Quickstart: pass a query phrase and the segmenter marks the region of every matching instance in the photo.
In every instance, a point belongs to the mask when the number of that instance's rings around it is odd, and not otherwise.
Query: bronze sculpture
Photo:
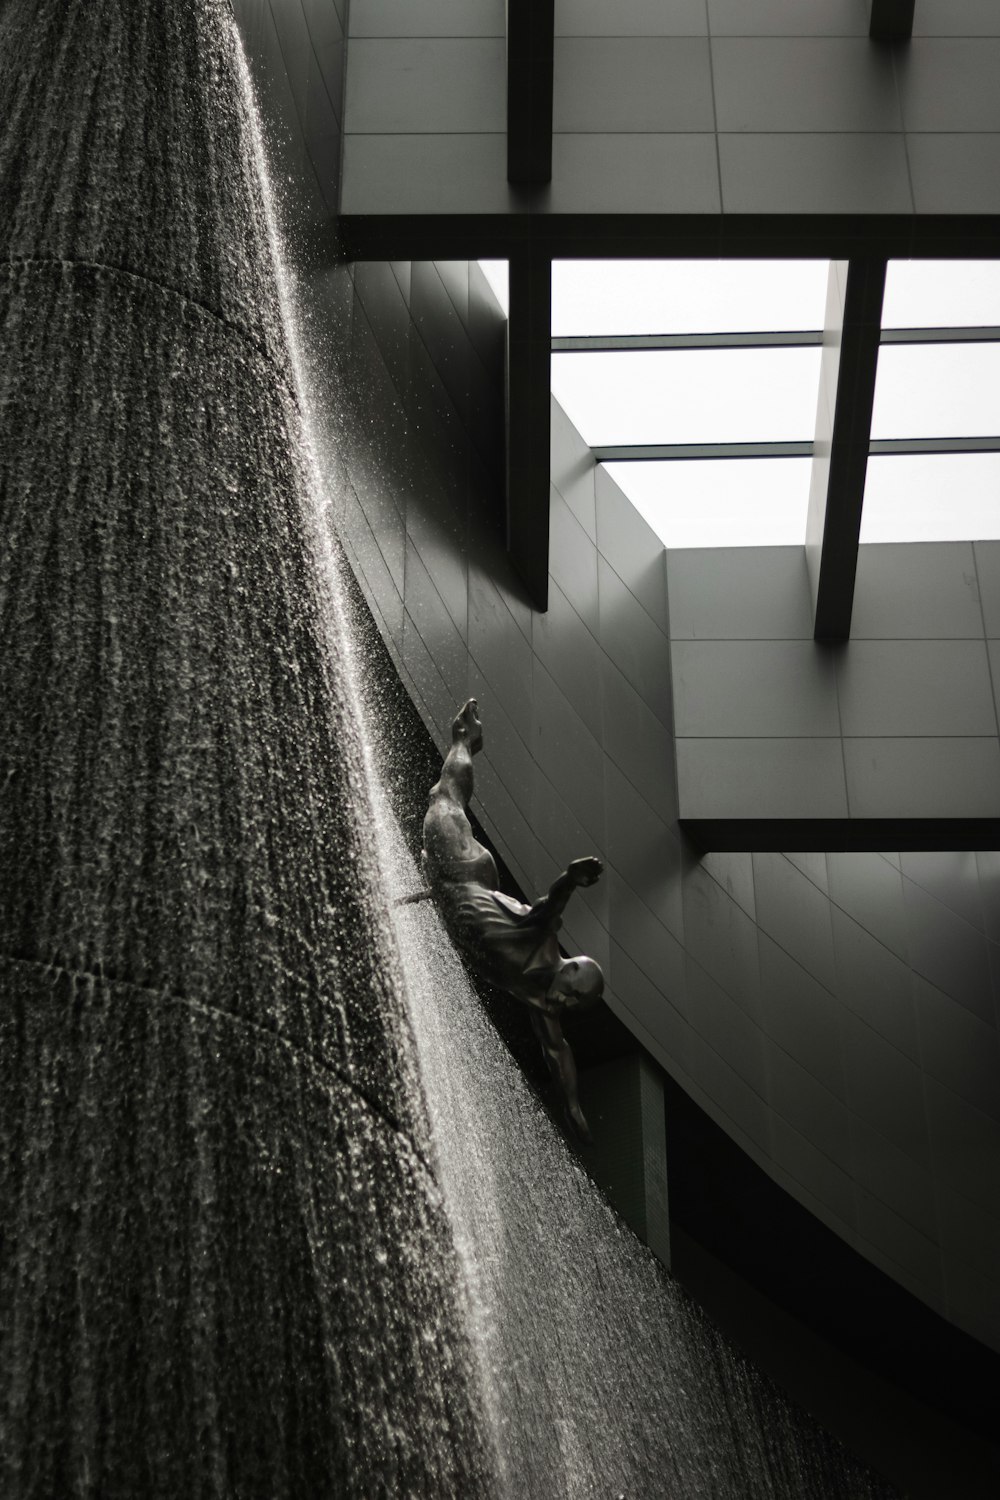
[[[476,839],[466,813],[474,787],[473,756],[482,749],[483,737],[475,698],[465,702],[452,723],[452,743],[437,783],[432,787],[423,827],[422,866],[431,891],[456,942],[476,974],[530,1007],[531,1021],[552,1076],[561,1093],[569,1126],[582,1141],[590,1142],[590,1132],[579,1102],[575,1062],[560,1021],[566,1013],[595,1006],[603,993],[604,980],[600,966],[587,956],[563,957],[556,936],[566,904],[576,887],[593,885],[603,872],[602,862],[593,856],[575,860],[555,880],[546,895],[529,906],[495,889],[499,878],[492,854]]]

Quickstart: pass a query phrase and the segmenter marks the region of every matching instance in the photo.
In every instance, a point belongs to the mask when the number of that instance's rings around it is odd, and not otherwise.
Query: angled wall
[[[481,817],[525,892],[539,891],[568,859],[592,848],[609,864],[607,880],[578,898],[566,917],[566,943],[599,958],[609,977],[613,1006],[650,1051],[776,1180],[882,1269],[959,1326],[996,1345],[995,1202],[1000,1146],[998,859],[992,854],[747,853],[696,857],[677,832],[676,738],[671,677],[691,649],[783,652],[809,620],[805,556],[797,549],[666,553],[554,405],[550,610],[538,616],[524,603],[492,523],[473,444],[455,416],[432,461],[371,330],[382,316],[373,286],[391,274],[401,306],[403,271],[358,266],[354,269],[352,367],[385,404],[375,447],[345,433],[338,513],[347,545],[398,667],[439,746],[455,705],[472,692],[480,699],[488,740],[476,788]],[[971,611],[983,627],[970,546],[865,549],[862,554],[858,625],[878,648],[887,610],[914,611],[909,628],[946,635]],[[976,547],[988,611],[996,547]],[[457,348],[466,326],[453,302],[445,323]],[[489,297],[472,265],[473,302]],[[777,775],[766,738],[763,774]]]
[[[714,853],[701,859],[679,838],[672,655],[703,635],[695,619],[698,555],[667,557],[555,407],[549,614],[533,615],[507,563],[495,518],[496,479],[468,425],[491,386],[478,373],[496,359],[498,313],[473,263],[401,261],[320,268],[310,283],[310,309],[328,335],[316,368],[327,384],[325,450],[338,526],[394,662],[437,743],[457,701],[476,692],[487,722],[488,747],[478,785],[481,817],[526,892],[545,885],[558,864],[590,847],[607,859],[609,878],[569,909],[566,938],[606,964],[614,1006],[658,1060],[749,1155],[844,1240],[953,1324],[997,1348],[1000,1127],[997,1100],[998,869],[996,855]],[[669,165],[637,172],[633,150],[691,152],[713,128],[564,130],[588,162],[565,212],[639,209],[698,214],[757,201],[776,212],[852,214],[996,211],[990,155],[998,127],[975,53],[996,43],[994,8],[923,0],[908,55],[871,52],[864,0],[815,7],[807,39],[799,3],[679,3],[655,8],[710,56],[824,57],[826,87],[746,100],[747,108],[821,112],[819,122],[742,119],[720,133],[704,179]],[[495,138],[453,119],[436,131],[358,130],[346,151],[345,208],[360,213],[504,212],[493,178],[477,157]],[[453,5],[414,7],[354,0],[351,32],[376,52],[421,27],[424,42],[500,37],[496,10]],[[606,8],[568,2],[557,8],[557,71],[585,35],[606,25]],[[976,547],[973,560],[987,614],[978,647],[999,639],[989,600],[997,596],[995,548]],[[795,558],[746,554],[739,564],[765,570],[749,593],[762,602],[777,578],[799,577]],[[791,615],[777,627],[733,623],[722,638],[739,644],[798,639]],[[648,6],[616,6],[614,26],[646,41]],[[933,600],[960,552],[929,552],[937,579],[919,585]],[[414,285],[433,288],[433,311],[415,333]],[[351,182],[351,152],[370,149],[386,159]],[[732,171],[753,134],[763,168]],[[860,86],[862,111],[889,111],[859,132],[852,109]],[[793,611],[792,590],[779,585],[775,603]],[[952,627],[941,622],[932,638],[947,644]]]
[[[769,1273],[800,1246],[797,1300],[835,1306],[842,1277],[891,1348],[914,1348],[913,1378],[919,1390],[922,1353],[949,1323],[996,1348],[994,1198],[1000,1137],[996,1106],[997,861],[993,855],[695,854],[677,834],[670,687],[671,620],[737,637],[748,619],[724,611],[748,592],[730,589],[704,626],[697,553],[666,554],[554,405],[550,611],[533,615],[508,565],[471,454],[454,412],[435,440],[410,413],[375,340],[372,266],[352,268],[351,343],[336,389],[353,391],[356,404],[331,467],[339,527],[361,586],[402,680],[442,751],[453,707],[471,692],[479,697],[488,743],[478,764],[476,810],[524,892],[533,894],[571,857],[594,848],[609,865],[606,880],[573,900],[563,932],[569,948],[594,953],[606,967],[611,1007],[731,1142],[846,1244],[937,1313],[928,1342],[903,1304],[890,1314],[885,1290],[828,1254],[737,1162],[731,1183],[722,1147],[668,1108],[685,1174],[707,1180],[684,1184],[694,1209],[691,1231],[729,1256],[746,1214],[773,1213],[780,1255],[763,1225],[750,1256],[763,1254]],[[751,597],[788,624],[794,592],[779,579],[807,581],[801,551],[743,552],[738,562],[761,571]],[[937,1417],[895,1418],[874,1393],[882,1442],[909,1450],[922,1426],[934,1433]],[[934,1366],[947,1388],[952,1359],[975,1369],[973,1352],[943,1336]],[[764,1360],[785,1340],[765,1319],[748,1338]],[[468,267],[470,306],[489,295],[475,265]],[[694,1287],[702,1287],[703,1265],[679,1235]],[[454,302],[446,323],[457,348],[465,325]],[[668,601],[666,584],[676,562],[690,570]],[[414,268],[395,264],[396,298]],[[835,1422],[836,1399],[814,1395]],[[824,1291],[824,1275],[838,1277],[836,1298]],[[723,1295],[718,1316],[728,1320],[735,1305]],[[714,1307],[713,1272],[703,1292]]]
[[[501,727],[501,745],[490,753],[499,786],[482,791],[483,806],[512,865],[530,888],[544,884],[547,867],[596,842],[609,864],[607,887],[567,919],[569,935],[608,964],[614,1002],[651,1051],[772,1175],[847,1240],[928,1304],[996,1347],[998,1341],[995,1196],[1000,1159],[1000,1050],[997,1037],[998,927],[997,857],[991,854],[714,854],[697,861],[677,837],[670,675],[707,636],[710,653],[724,633],[763,636],[751,651],[780,652],[805,572],[801,552],[666,555],[556,410],[554,418],[551,609],[531,619],[531,655],[509,610],[494,616],[501,648],[494,658],[470,641],[470,688]],[[909,549],[899,561],[939,572],[940,589],[924,584],[923,630],[956,568],[955,600],[980,610],[963,577],[966,549]],[[895,548],[864,551],[859,623],[878,617],[892,591],[879,576]],[[521,651],[519,676],[500,679],[492,661],[508,664]],[[758,739],[769,779],[778,781],[772,746]],[[744,600],[738,623],[726,619],[726,601]],[[519,816],[505,819],[506,798],[516,801]]]

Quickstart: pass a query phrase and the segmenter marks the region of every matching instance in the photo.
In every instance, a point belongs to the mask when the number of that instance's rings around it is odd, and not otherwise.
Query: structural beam
[[[576,353],[601,352],[719,350],[814,347],[823,344],[823,330],[793,330],[785,331],[618,335],[581,335],[552,337],[552,353]]]
[[[911,39],[914,20],[915,0],[869,0],[870,26],[870,35],[873,40],[885,42],[899,42]]]
[[[1000,818],[952,817],[930,818],[893,817],[879,818],[736,818],[680,818],[679,826],[699,855],[715,851],[738,852],[785,852],[821,850],[831,851],[876,852],[887,849],[898,851],[955,851],[997,848],[1000,837]]]
[[[551,260],[543,250],[531,248],[510,260],[507,365],[507,541],[511,559],[537,611],[547,609],[550,460],[550,390]]]
[[[816,347],[824,344],[824,330],[786,330],[788,331],[617,335],[581,335],[552,337],[552,353],[719,350]],[[920,327],[882,329],[881,344],[922,344],[1000,342],[1000,325]]]
[[[903,455],[995,453],[1000,451],[1000,434],[980,437],[943,437],[871,440],[869,456],[898,456]]]
[[[711,215],[587,212],[550,214],[518,200],[519,205],[492,212],[460,213],[386,213],[375,211],[341,213],[329,235],[329,254],[339,260],[510,258],[531,244],[544,243],[551,258],[821,258],[849,258],[868,254],[890,258],[977,259],[995,257],[1000,225],[1000,214],[882,215],[863,214]]]
[[[757,442],[660,444],[594,445],[591,450],[596,463],[620,462],[717,460],[740,459],[807,458],[813,456],[813,444],[808,441],[763,441]]]
[[[593,445],[591,450],[595,463],[664,461],[717,461],[731,459],[809,458],[814,456],[815,445],[808,441],[763,441],[739,443]],[[1000,434],[980,437],[939,437],[871,440],[868,456],[885,456],[950,455],[1000,452]]]
[[[1000,326],[992,325],[975,326],[952,326],[928,328],[904,328],[882,329],[881,344],[922,344],[1000,342]]]
[[[806,550],[814,603],[814,633],[817,639],[840,640],[849,637],[870,436],[886,271],[885,258],[866,257],[831,263],[807,528]]]
[[[545,184],[551,180],[552,167],[553,68],[554,54],[554,0],[507,0],[507,177],[510,182],[527,186]]]

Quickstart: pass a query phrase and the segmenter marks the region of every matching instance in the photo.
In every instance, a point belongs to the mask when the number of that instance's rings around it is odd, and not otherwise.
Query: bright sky
[[[504,260],[480,260],[479,264],[491,287],[504,313],[509,315],[509,289],[508,262]]]
[[[578,260],[554,262],[552,289],[552,334],[558,336],[586,334],[695,333],[803,329],[819,329],[823,327],[827,282],[827,263],[822,261],[788,262],[700,260],[653,260],[618,262]]]
[[[809,440],[813,436],[819,379],[819,349],[557,352],[552,356],[552,392],[590,445]],[[650,334],[819,330],[823,325],[829,263],[821,261],[558,261],[553,264],[552,336]],[[612,462],[609,471],[667,546],[798,544],[804,541],[810,470],[809,460],[783,459]],[[1000,449],[1000,341],[882,346],[877,377],[872,438],[996,437]],[[1000,538],[1000,453],[874,457],[869,462],[861,542]],[[896,262],[889,265],[883,319],[884,328],[1000,326],[1000,262]],[[506,312],[507,262],[480,262]]]
[[[922,345],[887,345],[880,350],[872,424],[872,437],[876,439],[913,437],[1000,436],[1000,343],[955,343]]]
[[[559,353],[552,354],[552,392],[590,445],[813,440],[821,350],[817,348]]]

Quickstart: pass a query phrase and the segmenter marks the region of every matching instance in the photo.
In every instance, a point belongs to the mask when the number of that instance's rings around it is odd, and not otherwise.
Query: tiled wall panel
[[[993,623],[996,554],[967,543],[863,546],[859,561],[858,598],[850,641],[834,650],[813,641],[809,589],[801,549],[702,549],[668,554],[671,649],[681,810],[685,817],[791,816],[850,817],[994,817],[1000,814],[1000,750],[995,687],[1000,649],[986,635],[986,614]],[[750,736],[770,741],[765,750],[750,743]]]
[[[805,561],[796,549],[763,549],[738,560],[677,553],[670,560],[557,408],[553,408],[551,610],[534,616],[504,555],[498,511],[503,320],[476,266],[463,263],[322,268],[307,282],[310,314],[325,330],[309,342],[321,426],[316,435],[337,526],[394,662],[442,749],[453,709],[473,692],[481,700],[487,737],[476,798],[485,825],[525,891],[542,890],[565,859],[593,850],[606,861],[605,881],[575,900],[564,924],[567,943],[594,954],[607,970],[609,1001],[649,1050],[773,1177],[871,1259],[959,1325],[1000,1348],[1000,1103],[996,1086],[1000,1002],[1000,855],[713,855],[698,861],[678,835],[677,764],[688,786],[730,784],[795,817],[811,782],[825,785],[830,817],[865,795],[864,765],[895,753],[903,774],[914,727],[932,745],[943,714],[956,775],[990,787],[997,741],[989,643],[1000,642],[1000,544],[865,552],[859,577],[859,616],[870,657],[895,653],[898,692],[883,702],[856,665],[836,678],[853,718],[854,771],[828,738],[826,689],[795,710],[803,716],[763,737],[760,724],[735,736],[724,695],[675,739],[670,643],[683,715],[701,713],[688,691],[735,640],[749,651],[751,675],[789,671],[810,633]],[[796,56],[862,59],[853,129],[846,129],[834,60],[814,98],[762,100],[730,68],[719,105],[732,129],[721,136],[722,199],[714,176],[714,116],[705,129],[700,64],[692,66],[690,114],[646,135],[621,135],[620,99],[596,134],[576,133],[591,117],[566,116],[555,159],[579,142],[579,203],[598,208],[585,151],[614,156],[617,182],[628,175],[629,152],[670,146],[662,173],[642,185],[663,206],[910,208],[901,117],[919,122],[908,142],[917,200],[953,195],[968,209],[996,190],[979,165],[975,188],[961,162],[994,162],[997,125],[984,98],[935,100],[867,56],[862,0],[623,3],[614,12],[618,37],[675,37],[713,61],[809,33]],[[503,208],[504,136],[445,128],[417,138],[406,133],[358,134],[347,141],[347,207]],[[270,102],[318,186],[312,124],[329,134],[340,108],[341,11],[318,0],[239,0],[247,29],[280,78],[297,68],[296,84]],[[482,59],[499,36],[497,5],[436,0],[421,6],[354,0],[355,33],[374,47],[419,29],[435,45],[455,36],[476,42],[466,55]],[[563,66],[601,44],[610,11],[587,0],[559,0]],[[984,7],[954,0],[954,10],[922,0],[926,37],[990,35]],[[921,703],[905,665],[931,643],[940,692]],[[938,137],[935,109],[960,133]],[[959,673],[970,688],[948,701]]]
[[[707,34],[707,20],[704,0],[618,0],[612,9],[602,0],[555,0],[555,36],[703,36]]]
[[[866,37],[868,32],[868,17],[865,0],[812,0],[807,7],[794,0],[707,0],[712,36],[783,37],[793,36],[850,37]]]
[[[531,200],[536,213],[876,213],[997,212],[1000,191],[995,165],[1000,137],[996,49],[1000,47],[1000,18],[991,0],[919,0],[912,43],[893,49],[871,43],[864,0],[618,0],[613,7],[590,0],[557,0],[555,29],[553,174],[551,186]],[[415,6],[395,0],[358,0],[350,16],[353,47],[348,63],[343,209],[352,213],[517,212],[524,204],[505,179],[503,7],[494,0],[438,0]],[[340,53],[316,47],[327,92],[339,119],[340,93],[328,75]],[[295,13],[304,0],[269,0]]]
[[[733,679],[764,680],[769,656],[779,677],[794,670],[806,583],[801,556],[779,548],[753,558],[754,587],[720,581],[698,552],[671,558],[669,599],[663,555],[555,408],[553,413],[552,606],[547,616],[513,615],[488,569],[472,568],[467,689],[481,697],[492,764],[478,783],[486,824],[501,831],[514,866],[538,889],[564,860],[591,848],[607,861],[606,880],[567,916],[566,939],[605,962],[611,1003],[654,1054],[784,1186],[891,1276],[981,1338],[995,1337],[985,1292],[997,1285],[988,1252],[1000,1230],[991,1203],[1000,1108],[994,905],[1000,876],[987,855],[763,854],[692,859],[677,836],[671,728],[662,689],[669,684],[668,629],[674,637],[674,671],[704,676],[704,657],[729,643],[710,639],[720,620],[758,656]],[[901,559],[925,581],[951,678],[960,670],[948,654],[980,607],[968,580],[968,548]],[[865,575],[875,643],[886,597],[910,598],[879,557]],[[717,778],[710,747],[731,739],[682,739]],[[761,776],[781,746],[758,738],[740,746],[762,746]],[[943,1233],[941,1192],[962,1200]],[[958,1181],[946,1177],[963,1140],[970,1149]],[[677,698],[682,728],[688,711],[683,680]],[[921,624],[910,609],[911,644]]]

